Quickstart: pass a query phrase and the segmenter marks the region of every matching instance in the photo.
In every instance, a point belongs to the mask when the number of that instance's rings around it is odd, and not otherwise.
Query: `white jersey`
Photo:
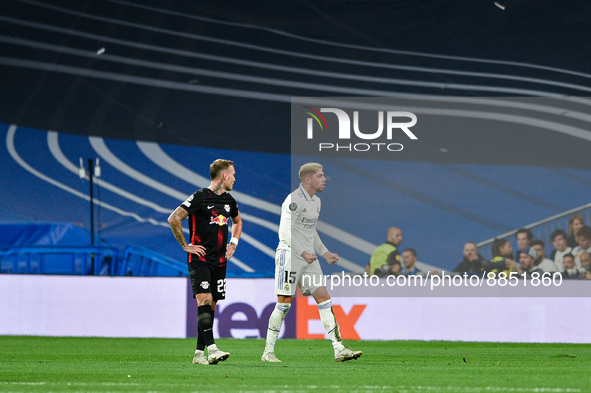
[[[577,246],[571,252],[574,257],[575,267],[580,267],[581,263],[580,258],[583,253],[588,252],[586,253],[591,253],[591,247],[590,247],[586,250],[579,246]]]
[[[316,195],[311,197],[300,183],[300,186],[287,196],[282,205],[281,216],[279,230],[279,239],[278,250],[291,250],[292,253],[301,258],[301,255],[304,251],[314,253],[314,248],[322,255],[328,251],[317,234],[316,227],[319,217],[321,206],[320,198]]]
[[[556,272],[562,270],[558,268],[558,267],[554,261],[550,259],[546,258],[544,258],[536,267],[544,272]]]
[[[556,250],[555,256],[554,257],[554,261],[557,267],[559,272],[560,272],[564,271],[563,262],[563,256],[572,252],[572,248],[568,247],[563,251]]]

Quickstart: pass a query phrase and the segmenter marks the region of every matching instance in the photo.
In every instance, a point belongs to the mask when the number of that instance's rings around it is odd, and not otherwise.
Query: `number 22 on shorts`
[[[218,280],[217,281],[217,292],[223,294],[225,297],[226,287],[226,279],[220,279]]]

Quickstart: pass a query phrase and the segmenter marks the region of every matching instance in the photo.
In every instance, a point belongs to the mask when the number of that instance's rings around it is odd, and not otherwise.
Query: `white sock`
[[[204,351],[202,350],[196,350],[195,353],[195,355],[204,355]]]
[[[330,299],[325,301],[318,304],[319,312],[322,323],[328,334],[333,346],[335,350],[342,348],[343,346],[340,335],[339,329],[332,307],[332,300]]]
[[[269,319],[266,342],[265,352],[274,351],[274,347],[279,334],[283,323],[286,316],[291,307],[291,303],[276,303],[275,307]]]
[[[213,351],[217,351],[218,349],[216,344],[212,344],[207,347],[209,353]]]

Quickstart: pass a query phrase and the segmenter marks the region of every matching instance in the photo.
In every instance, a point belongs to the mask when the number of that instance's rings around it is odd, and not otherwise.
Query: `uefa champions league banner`
[[[334,311],[344,340],[447,340],[470,341],[591,343],[587,328],[591,323],[591,303],[578,286],[581,282],[571,281],[563,284],[580,292],[579,297],[489,297],[426,296],[416,293],[411,297],[397,295],[387,296],[377,288],[367,288],[361,294],[347,287],[332,288]],[[185,338],[196,336],[196,301],[191,298],[189,280],[181,278],[107,277],[30,275],[0,275],[0,335],[72,336]],[[228,279],[226,300],[218,302],[214,327],[216,337],[249,338],[265,338],[269,316],[276,302],[273,279]],[[312,297],[297,296],[278,337],[304,339],[326,339],[326,333],[321,323],[316,303]]]

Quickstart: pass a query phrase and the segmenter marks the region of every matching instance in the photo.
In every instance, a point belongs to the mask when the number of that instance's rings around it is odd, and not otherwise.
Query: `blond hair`
[[[305,177],[313,174],[322,169],[323,167],[320,163],[311,162],[305,164],[300,167],[299,172],[299,177],[301,181],[303,181]]]
[[[216,159],[210,166],[210,174],[211,180],[213,180],[219,177],[221,173],[227,170],[234,164],[233,161],[221,159]]]
[[[569,220],[568,230],[569,234],[569,236],[573,236],[577,235],[573,232],[572,226],[575,221],[580,221],[583,225],[584,227],[585,223],[583,219],[580,215],[572,215]]]

